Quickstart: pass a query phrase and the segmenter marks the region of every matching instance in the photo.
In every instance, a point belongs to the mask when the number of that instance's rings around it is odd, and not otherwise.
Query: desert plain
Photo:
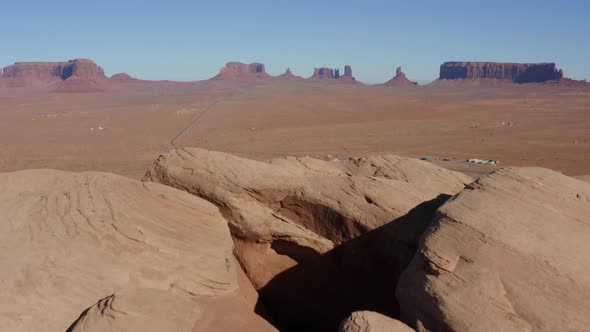
[[[194,146],[264,160],[279,156],[342,157],[391,153],[411,157],[436,156],[442,166],[473,174],[488,171],[485,167],[468,165],[464,160],[474,158],[499,160],[501,166],[541,166],[557,170],[569,175],[584,175],[590,173],[590,90],[538,84],[471,84],[459,85],[434,83],[413,87],[398,87],[299,81],[275,82],[261,81],[253,83],[204,81],[191,83],[133,81],[112,83],[106,91],[88,93],[72,92],[51,92],[44,89],[0,89],[0,172],[32,168],[53,168],[72,171],[95,170],[110,172],[138,179],[160,153],[177,147]],[[441,162],[445,158],[456,158],[457,161]]]

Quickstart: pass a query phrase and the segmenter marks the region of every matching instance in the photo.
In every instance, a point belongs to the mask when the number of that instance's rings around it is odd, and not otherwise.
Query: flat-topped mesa
[[[265,65],[261,63],[256,63],[246,64],[238,62],[228,62],[225,67],[220,68],[220,73],[212,79],[219,80],[233,80],[256,79],[266,79],[271,77],[265,70]]]
[[[97,78],[101,79],[106,78],[103,69],[91,60],[85,59],[76,59],[65,62],[18,62],[13,65],[4,68],[2,72],[2,77],[6,79],[41,80],[66,80],[70,78]]]
[[[401,67],[397,67],[396,70],[396,76],[382,85],[391,86],[408,86],[408,87],[417,85],[417,83],[415,82],[410,81],[406,76]]]
[[[485,62],[446,62],[441,65],[439,79],[480,79],[487,78],[505,80],[509,80],[518,83],[544,82],[546,81],[563,79],[563,70],[557,69],[555,63],[507,63]]]

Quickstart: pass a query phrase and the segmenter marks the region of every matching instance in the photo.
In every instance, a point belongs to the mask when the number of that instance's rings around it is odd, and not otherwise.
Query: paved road
[[[222,100],[223,99],[220,99],[216,101],[207,106],[204,110],[193,119],[192,119],[190,123],[180,131],[178,132],[176,136],[170,140],[170,144],[175,147],[177,147],[176,142],[183,134],[189,130],[206,115],[210,112],[212,108]]]

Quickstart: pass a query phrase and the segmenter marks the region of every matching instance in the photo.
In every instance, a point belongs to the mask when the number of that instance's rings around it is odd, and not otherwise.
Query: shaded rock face
[[[396,76],[382,85],[391,86],[403,86],[410,87],[415,86],[418,84],[415,82],[413,82],[408,79],[407,78],[401,67],[397,67],[396,70]]]
[[[101,67],[95,64],[92,60],[82,59],[77,59],[66,62],[21,62],[4,68],[2,72],[2,76],[7,79],[29,79],[50,80],[55,79],[66,80],[72,77],[85,78],[106,78],[104,71]]]
[[[339,332],[413,332],[414,330],[403,323],[394,319],[375,312],[367,311],[358,311],[353,313],[345,320],[340,324]]]
[[[583,331],[590,325],[590,307],[587,301],[590,296],[590,266],[585,262],[590,262],[589,238],[590,234],[590,184],[565,176],[560,173],[540,168],[516,168],[501,170],[479,179],[446,203],[439,209],[433,222],[424,235],[416,255],[400,279],[397,291],[397,297],[401,306],[404,320],[414,325],[421,331],[553,331],[560,330]]]
[[[338,161],[326,161],[310,158],[291,158],[275,159],[268,163],[244,159],[222,153],[193,148],[187,148],[172,151],[160,156],[143,180],[160,182],[192,193],[215,203],[229,222],[235,245],[235,254],[280,328],[285,331],[315,331],[336,330],[340,321],[353,311],[368,309],[394,315],[399,311],[394,294],[397,277],[412,258],[421,233],[428,225],[434,211],[448,196],[461,190],[471,179],[461,174],[443,169],[429,163],[390,155],[370,158],[354,158]]]
[[[228,62],[225,67],[221,68],[220,73],[212,79],[221,80],[237,80],[260,79],[265,79],[270,78],[270,75],[266,73],[265,69],[265,65],[260,63],[256,63],[246,64],[238,62]]]
[[[214,205],[184,192],[154,183],[143,183],[119,176],[96,172],[74,173],[49,170],[29,170],[0,174],[0,263],[0,278],[4,287],[0,291],[0,325],[5,331],[202,331],[200,327],[214,331],[235,330],[239,327],[249,330],[275,331],[273,327],[254,313],[256,298],[251,303],[245,300],[239,277],[239,268],[232,256],[233,245],[227,223]]]
[[[555,63],[506,63],[484,62],[447,62],[441,65],[439,79],[481,79],[488,78],[505,80],[509,80],[518,83],[542,82],[552,80],[557,80],[563,78],[563,71],[557,69]]]

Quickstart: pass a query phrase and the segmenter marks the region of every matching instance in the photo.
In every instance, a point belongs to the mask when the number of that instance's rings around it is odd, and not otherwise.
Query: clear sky
[[[290,67],[294,73],[306,77],[311,75],[314,67],[324,66],[339,67],[350,64],[357,79],[371,83],[383,82],[392,77],[396,67],[401,65],[409,78],[423,82],[437,78],[440,63],[448,61],[556,62],[565,72],[566,76],[578,79],[590,79],[590,0],[557,1],[527,0],[450,1],[432,0],[410,1],[376,0],[340,1],[325,0],[261,1],[101,0],[58,1],[4,0],[0,3],[0,67],[19,61],[59,61],[74,58],[91,58],[106,69],[107,75],[123,72],[146,79],[197,80],[212,77],[227,61],[264,62],[269,73],[276,75]]]

